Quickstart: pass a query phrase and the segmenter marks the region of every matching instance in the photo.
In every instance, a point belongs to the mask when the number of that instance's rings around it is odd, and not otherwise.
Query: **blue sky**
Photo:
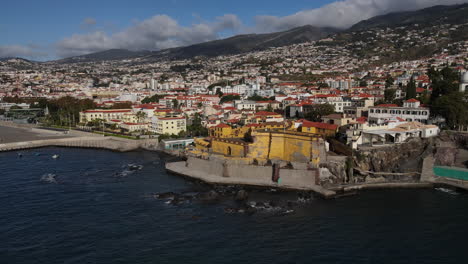
[[[175,46],[181,46],[242,33],[258,33],[278,31],[307,24],[345,28],[362,19],[392,11],[417,9],[437,4],[453,4],[467,1],[459,0],[306,0],[281,1],[275,0],[238,0],[234,1],[212,0],[93,0],[68,1],[50,0],[8,0],[3,2],[0,11],[0,57],[15,56],[27,57],[35,59],[47,59],[64,57],[94,52],[110,48],[149,49],[155,50]]]

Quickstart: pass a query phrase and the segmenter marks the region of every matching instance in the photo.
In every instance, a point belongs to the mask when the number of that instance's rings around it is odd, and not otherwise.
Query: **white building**
[[[397,119],[410,122],[413,121],[417,121],[423,123],[427,123],[429,118],[430,112],[429,108],[421,107],[419,101],[415,99],[411,99],[404,102],[403,108],[393,104],[384,104],[372,107],[369,108],[369,117],[368,119],[369,123],[382,124],[388,122],[388,121]]]
[[[459,91],[462,92],[468,91],[468,71],[466,72],[465,72],[461,74],[461,78],[460,82]]]
[[[247,95],[251,94],[252,95],[261,90],[259,88],[259,85],[255,84],[251,85],[242,84],[240,85],[231,86],[221,87],[220,89],[223,94],[233,94]],[[218,89],[218,87],[215,87],[215,89]]]
[[[234,103],[235,107],[239,110],[245,110],[243,109],[252,110],[256,110],[256,105],[257,105],[255,101],[251,101],[235,100]]]

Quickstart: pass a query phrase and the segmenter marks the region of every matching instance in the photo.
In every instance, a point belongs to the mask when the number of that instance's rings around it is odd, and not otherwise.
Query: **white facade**
[[[380,124],[385,123],[392,120],[400,119],[403,121],[409,121],[407,122],[415,121],[423,123],[427,123],[430,115],[430,111],[429,108],[421,107],[419,101],[413,100],[415,101],[410,100],[405,102],[403,107],[399,107],[395,105],[383,105],[371,107],[369,109],[369,117],[368,119],[369,123],[373,123]]]
[[[462,72],[460,83],[459,91],[462,92],[468,91],[468,71],[463,73]]]
[[[256,110],[256,102],[254,101],[246,101],[236,100],[235,102],[234,100],[235,107],[239,110],[245,110],[243,109],[252,110]]]
[[[236,94],[245,95],[254,94],[258,91],[260,91],[259,87],[257,84],[249,85],[241,84],[243,85],[239,85],[222,87],[220,89],[223,94],[232,94],[232,93]]]

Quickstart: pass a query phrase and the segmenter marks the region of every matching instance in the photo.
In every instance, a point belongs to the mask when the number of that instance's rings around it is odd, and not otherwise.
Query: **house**
[[[164,139],[159,143],[160,149],[167,150],[183,150],[188,146],[192,144],[194,144],[194,139]]]
[[[183,131],[187,131],[186,124],[186,118],[184,117],[153,117],[152,120],[152,129],[155,133],[162,134],[173,135],[171,134],[177,135]]]
[[[148,123],[134,123],[122,122],[124,123],[120,123],[119,126],[120,128],[125,130],[129,132],[141,131],[145,131],[149,130],[150,126],[150,124]]]
[[[219,138],[228,138],[232,137],[233,131],[232,127],[226,124],[222,123],[221,123],[217,125],[209,128],[209,133],[210,137]]]
[[[96,109],[94,110],[89,110],[83,111],[79,113],[80,117],[80,123],[85,123],[90,122],[96,120],[103,120],[108,123],[110,120],[122,120],[126,122],[130,122],[137,123],[137,116],[133,113],[132,109],[114,109],[110,110],[102,109]]]
[[[275,112],[261,111],[256,113],[255,113],[254,117],[250,120],[251,122],[249,123],[256,123],[275,122],[282,122],[284,121],[284,117],[280,114]]]
[[[300,131],[304,133],[315,134],[320,135],[324,137],[331,137],[336,135],[338,129],[338,125],[334,124],[330,124],[317,122],[313,122],[305,120],[301,120],[302,124],[300,124]]]
[[[369,108],[369,123],[373,123],[380,124],[385,123],[392,119],[399,118],[409,122],[414,121],[425,123],[427,123],[429,118],[430,112],[429,108],[421,107],[419,100],[413,99],[405,101],[403,107],[393,104],[383,104],[372,107]]]
[[[353,122],[354,122],[354,118],[348,116],[344,114],[332,114],[324,116],[323,115],[322,120],[323,122],[329,124],[334,124],[339,126],[339,127],[347,125]]]

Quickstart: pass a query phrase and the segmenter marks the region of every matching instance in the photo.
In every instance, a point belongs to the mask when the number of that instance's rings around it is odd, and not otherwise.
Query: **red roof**
[[[237,108],[233,107],[225,107],[224,110],[237,110]]]
[[[185,119],[185,117],[168,117],[164,118],[157,118],[160,120],[176,120]]]
[[[406,102],[411,103],[421,102],[420,101],[413,98],[408,100],[404,101]]]
[[[381,104],[379,105],[375,106],[377,107],[400,107],[398,105],[394,104]]]
[[[317,122],[312,122],[304,120],[302,124],[303,127],[312,127],[324,129],[331,130],[336,130],[338,127],[338,125],[325,123]]]
[[[357,122],[362,124],[366,122],[367,122],[367,117],[363,116],[360,117],[356,119]]]
[[[232,128],[228,125],[223,123],[221,123],[216,126],[214,127],[219,128]]]
[[[87,110],[82,112],[86,113],[123,113],[130,112],[133,110]]]
[[[276,115],[280,115],[280,114],[273,112],[261,111],[259,112],[258,112],[254,115],[259,116],[265,116]]]

